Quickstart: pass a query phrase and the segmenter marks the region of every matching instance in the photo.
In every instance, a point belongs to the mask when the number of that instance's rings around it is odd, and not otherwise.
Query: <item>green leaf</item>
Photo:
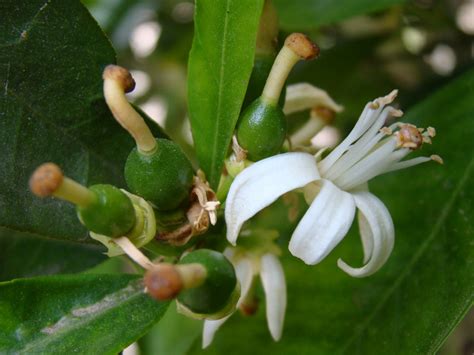
[[[73,243],[66,241],[39,238],[21,233],[6,233],[0,236],[0,281],[9,280],[16,278],[65,273],[74,273],[82,271],[91,267],[99,263],[105,259],[102,247],[91,245]]]
[[[226,0],[222,1],[204,0],[197,0],[195,11],[195,33],[188,66],[188,91],[189,111],[196,151],[200,166],[204,171],[213,188],[218,186],[224,159],[238,118],[253,64],[256,36],[263,0]]]
[[[0,352],[28,354],[34,353],[79,354],[115,354],[145,334],[162,316],[168,306],[168,302],[156,302],[143,292],[143,282],[136,277],[129,275],[77,275],[73,276],[57,276],[15,280],[0,284]]]
[[[123,165],[130,150],[134,144],[132,138],[115,122],[106,105],[102,93],[102,70],[108,64],[115,62],[115,54],[108,40],[91,16],[79,1],[43,0],[20,1],[8,0],[2,2],[2,28],[0,35],[0,146],[2,153],[0,169],[0,234],[6,237],[19,233],[29,236],[59,239],[88,243],[92,242],[87,233],[78,220],[73,206],[67,203],[51,199],[42,200],[33,196],[28,190],[28,179],[35,167],[46,161],[52,161],[61,166],[67,175],[83,184],[108,183],[124,186]]]
[[[340,0],[336,1],[330,0],[295,0],[291,1],[283,0],[273,0],[278,11],[281,27],[287,30],[310,30],[322,25],[326,25],[355,16],[385,9],[391,6],[404,3],[407,0],[379,0],[375,1],[371,0]]]
[[[474,69],[409,111],[402,121],[415,122],[423,127],[430,125],[436,127],[438,134],[432,147],[424,146],[422,155],[439,154],[444,158],[445,166],[430,163],[377,178],[371,185],[371,190],[385,202],[392,215],[396,230],[395,248],[387,264],[373,276],[362,279],[353,279],[337,268],[336,261],[340,256],[351,265],[362,265],[362,248],[356,225],[350,234],[320,265],[309,267],[285,252],[284,265],[288,286],[288,304],[283,339],[276,344],[271,340],[266,326],[263,298],[257,318],[251,319],[234,315],[219,331],[207,354],[233,353],[236,348],[242,353],[321,354],[435,354],[448,335],[472,305],[474,300],[474,250],[472,240],[474,205],[474,139]],[[194,353],[200,353],[197,343]]]

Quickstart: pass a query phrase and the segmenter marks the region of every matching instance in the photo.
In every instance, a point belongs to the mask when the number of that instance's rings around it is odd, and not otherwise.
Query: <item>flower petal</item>
[[[357,192],[353,194],[356,205],[359,209],[359,223],[362,240],[371,240],[370,253],[367,252],[368,246],[364,246],[365,259],[369,259],[363,267],[359,268],[354,268],[349,266],[341,259],[338,260],[338,266],[345,272],[354,277],[365,277],[374,273],[382,267],[390,255],[394,244],[394,228],[392,219],[388,210],[381,200],[369,192]]]
[[[373,248],[373,240],[370,232],[367,228],[371,229],[366,219],[363,214],[362,215],[359,210],[358,217],[358,222],[360,234],[361,242],[363,247],[364,259],[365,264],[370,258],[372,254]],[[357,192],[369,192],[368,183],[363,184],[358,186],[351,190],[352,195]]]
[[[254,275],[251,261],[248,259],[242,259],[233,265],[235,269],[237,278],[240,284],[241,290],[241,294],[237,303],[237,309],[243,301],[247,295],[251,287]]]
[[[303,260],[305,263],[313,265],[319,262],[332,251],[332,250],[343,238],[347,233],[353,221],[355,212],[355,204],[352,195],[341,190],[328,180],[320,180],[320,190],[313,201],[310,207],[296,228],[290,240],[289,249],[293,255]]]
[[[327,93],[327,92],[308,83],[299,83],[287,86],[285,103],[284,108],[284,113],[287,115],[296,112],[311,109],[317,106],[324,106],[336,112],[341,112],[344,108],[337,104]]]
[[[279,260],[275,255],[269,253],[262,256],[261,261],[261,268],[260,275],[265,294],[266,302],[266,314],[268,326],[271,334],[274,340],[277,341],[281,338],[287,302],[286,283],[283,269]]]
[[[365,216],[359,211],[358,214],[358,222],[360,235],[363,249],[364,257],[364,263],[367,263],[370,259],[372,255],[374,246],[373,237],[369,224]]]
[[[319,178],[319,174],[317,168],[314,157],[310,154],[297,152],[298,153],[287,153],[274,156],[255,163],[239,174],[233,182],[229,191],[226,202],[225,211],[225,216],[227,227],[227,238],[230,243],[235,245],[240,230],[244,222],[248,220],[258,212],[269,205],[282,195],[290,191],[304,186],[310,182]]]
[[[203,349],[207,348],[212,342],[215,334],[216,332],[221,326],[231,315],[230,315],[218,320],[206,320],[205,319],[203,328],[202,347]]]

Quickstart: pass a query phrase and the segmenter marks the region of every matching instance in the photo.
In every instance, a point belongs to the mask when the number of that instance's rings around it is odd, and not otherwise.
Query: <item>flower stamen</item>
[[[399,130],[396,132],[394,134],[397,140],[397,148],[403,147],[404,148],[408,148],[412,150],[415,150],[421,147],[423,143],[431,143],[431,141],[427,135],[427,134],[421,132],[415,125],[403,123],[399,123]]]
[[[444,162],[442,158],[438,155],[432,155],[430,156],[431,160],[432,160],[442,165],[444,164]]]

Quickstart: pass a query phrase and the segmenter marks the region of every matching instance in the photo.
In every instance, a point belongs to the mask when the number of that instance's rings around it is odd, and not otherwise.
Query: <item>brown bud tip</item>
[[[312,42],[310,38],[305,35],[301,33],[293,33],[286,38],[285,42],[285,46],[289,48],[300,57],[305,60],[310,60],[315,58],[319,56],[320,50],[318,46],[313,42]]]
[[[318,117],[322,119],[326,124],[330,124],[334,121],[336,113],[335,111],[326,106],[317,106],[312,109],[310,113],[312,117]]]
[[[249,300],[245,300],[239,307],[239,309],[242,315],[247,316],[251,316],[255,314],[258,310],[259,303],[257,298],[255,297],[254,297]]]
[[[38,167],[34,172],[30,179],[29,183],[31,191],[38,197],[46,197],[51,195],[59,188],[63,181],[64,176],[60,168],[56,164],[50,163],[45,163]]]
[[[135,87],[135,82],[133,78],[128,70],[122,67],[115,65],[108,65],[104,70],[103,75],[103,79],[109,79],[118,82],[126,93],[133,91]]]
[[[183,288],[183,285],[181,277],[175,266],[171,264],[162,263],[147,271],[144,277],[144,282],[148,293],[154,298],[160,300],[167,300],[175,298]]]

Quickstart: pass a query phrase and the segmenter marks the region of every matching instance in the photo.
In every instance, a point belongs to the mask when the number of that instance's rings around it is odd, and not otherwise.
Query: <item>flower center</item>
[[[434,128],[418,128],[414,125],[406,123],[394,123],[386,128],[385,124],[390,117],[401,117],[403,113],[389,106],[383,107],[394,99],[396,92],[393,93],[368,104],[353,130],[345,140],[328,156],[318,163],[318,167],[323,178],[331,181],[340,188],[347,191],[365,185],[370,179],[387,172],[401,169],[431,160],[443,162],[438,156],[420,157],[409,160],[401,160],[412,151],[421,148],[424,143],[431,144],[431,138],[435,136],[436,132]]]

